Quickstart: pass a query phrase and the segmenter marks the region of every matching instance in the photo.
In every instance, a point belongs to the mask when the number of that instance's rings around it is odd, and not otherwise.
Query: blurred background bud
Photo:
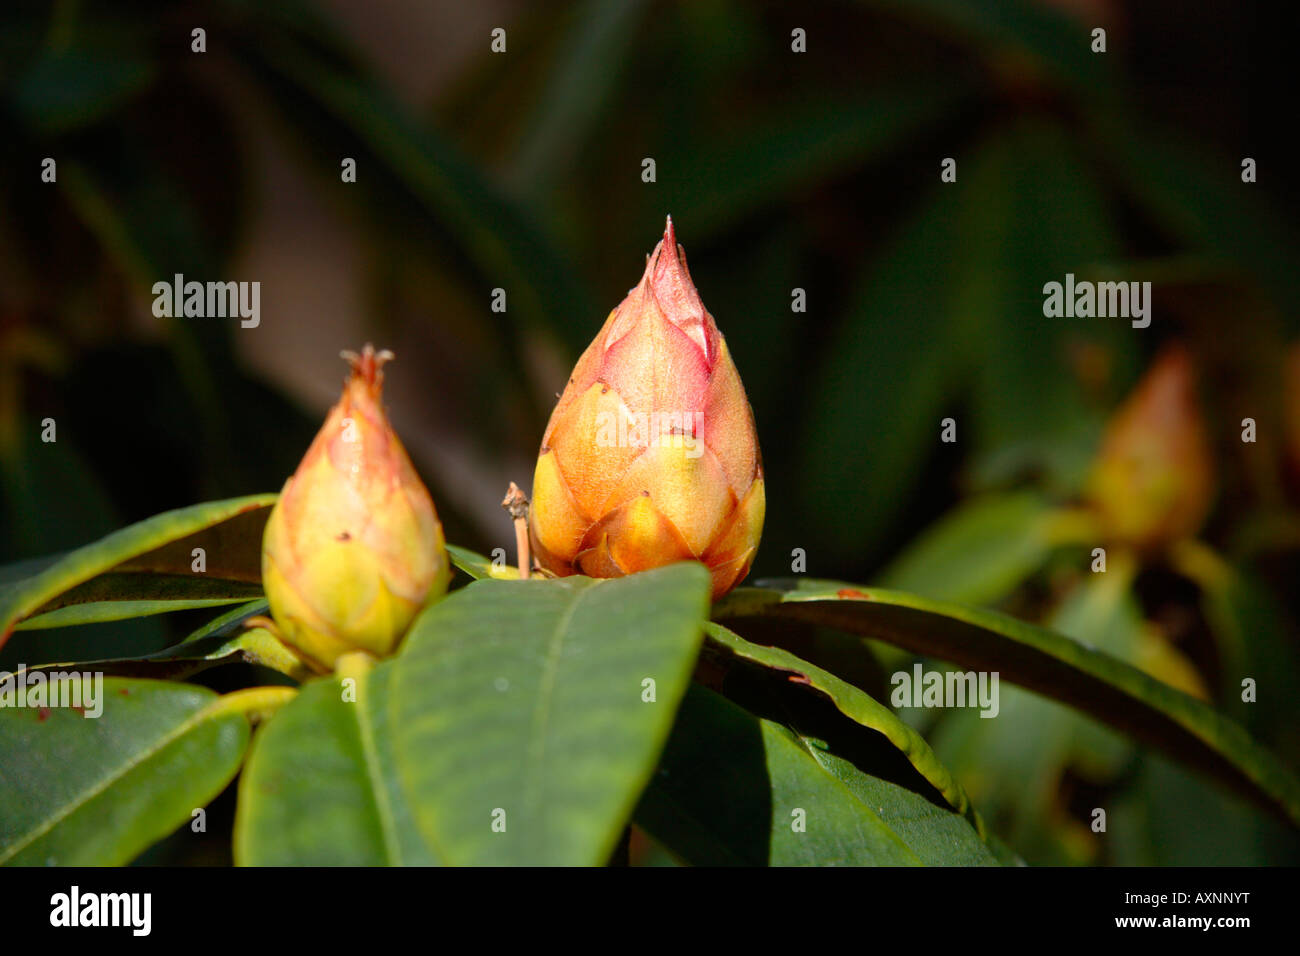
[[[1103,532],[1110,538],[1145,548],[1161,545],[1195,534],[1204,522],[1213,495],[1213,464],[1197,393],[1195,369],[1190,355],[1180,346],[1170,346],[1162,353],[1109,423],[1087,487],[1087,496],[1102,516]]]

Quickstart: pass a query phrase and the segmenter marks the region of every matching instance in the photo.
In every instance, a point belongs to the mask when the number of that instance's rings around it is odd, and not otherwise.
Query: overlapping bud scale
[[[367,347],[360,356],[345,352],[353,371],[342,393],[293,476],[287,482],[269,518],[263,538],[263,580],[272,615],[283,639],[317,669],[331,669],[341,654],[361,650],[380,657],[391,653],[426,600],[445,592],[451,572],[442,531],[431,497],[416,473],[381,404],[383,362],[392,355]]]
[[[540,565],[556,575],[617,576],[694,558],[711,569],[715,598],[727,592],[749,572],[761,532],[765,507],[763,473],[752,412],[727,346],[694,286],[669,219],[664,237],[650,256],[641,281],[616,308],[578,362],[551,417],[544,436],[534,478],[531,537]]]

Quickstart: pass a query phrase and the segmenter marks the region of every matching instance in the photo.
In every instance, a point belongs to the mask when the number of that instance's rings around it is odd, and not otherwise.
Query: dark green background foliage
[[[1300,487],[1289,464],[1284,354],[1300,337],[1296,299],[1298,186],[1281,145],[1291,125],[1269,96],[1291,85],[1293,27],[1232,3],[872,0],[786,4],[717,0],[490,4],[461,21],[450,3],[416,44],[403,7],[303,0],[93,3],[5,4],[0,28],[0,563],[0,583],[33,574],[29,560],[68,550],[165,509],[278,489],[304,452],[343,369],[332,356],[369,338],[398,350],[389,399],[453,542],[487,552],[512,543],[508,519],[492,510],[509,479],[528,487],[540,432],[568,367],[632,284],[671,212],[703,299],[725,334],[755,410],[767,477],[768,521],[752,579],[790,575],[792,549],[805,549],[810,576],[885,584],[930,598],[1000,609],[1083,641],[1206,698],[1295,768]],[[1295,831],[1096,721],[1005,683],[1000,720],[970,712],[901,711],[902,722],[921,732],[993,831],[1030,863],[1298,863]],[[1090,543],[1056,534],[1062,510],[1075,504],[1104,423],[1164,343],[1185,343],[1200,368],[1200,407],[1215,448],[1216,501],[1199,538],[1214,556],[1212,573],[1149,554],[1104,587],[1086,575]],[[884,859],[929,859],[926,840],[875,833],[944,801],[909,768],[869,774],[818,746],[769,686],[732,675],[723,689],[690,688],[663,766],[706,759],[684,729],[703,721],[734,736],[736,765],[766,766],[776,800],[784,767],[821,765],[824,807],[876,806],[858,843]],[[362,292],[347,342],[316,326],[271,256],[248,258],[285,183],[351,238],[346,264]],[[156,653],[203,625],[214,612],[194,609],[124,621],[19,632],[0,652],[0,667]],[[891,647],[830,632],[836,608],[779,638],[789,650],[888,702],[890,672],[963,660],[960,643]],[[634,863],[664,860],[660,838],[688,862],[797,859],[805,847],[745,838],[746,819],[699,834],[672,833],[665,803],[685,798],[656,776],[635,813]],[[1122,319],[1044,319],[1041,287],[1067,273],[1154,281],[1153,326],[1135,331]],[[179,272],[189,278],[262,280],[262,327],[242,330],[235,320],[152,320],[150,285]],[[164,840],[144,862],[229,861],[234,787],[213,803],[208,837]],[[271,672],[243,662],[193,677],[218,692],[269,680]],[[971,863],[989,856],[952,804],[943,815]],[[314,393],[283,371],[298,364],[321,370]],[[402,683],[383,669],[372,680],[402,708]],[[202,654],[232,654],[221,631],[201,638]],[[1241,675],[1261,680],[1259,703],[1240,703]],[[1108,836],[1087,828],[1095,806],[1111,807]],[[508,54],[489,53],[489,28],[507,27]],[[43,157],[58,157],[58,185],[38,182]],[[1109,52],[1090,53],[1088,32],[1107,26]],[[945,415],[960,422],[956,445],[937,441]],[[293,218],[271,235],[291,252],[297,238]],[[357,158],[358,183],[338,182],[343,156]],[[1258,160],[1259,183],[1241,183],[1241,157]],[[958,159],[958,182],[940,183],[941,158]],[[192,27],[206,28],[208,53],[190,53]],[[762,614],[738,631],[766,645]],[[403,825],[438,832],[422,806]],[[1258,443],[1239,442],[1245,416],[1258,421]],[[792,28],[807,30],[808,53],[790,52]],[[58,421],[58,443],[39,441],[44,418]],[[656,159],[657,182],[641,182],[641,158]],[[509,293],[505,314],[488,309],[495,287]],[[790,311],[793,288],[806,290],[807,312]],[[853,863],[854,846],[823,851]],[[412,59],[431,66],[411,82]]]

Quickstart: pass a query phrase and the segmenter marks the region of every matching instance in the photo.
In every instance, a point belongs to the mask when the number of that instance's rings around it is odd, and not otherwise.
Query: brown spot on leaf
[[[351,540],[351,534],[347,531],[343,531],[338,535],[336,540],[344,542]]]
[[[839,598],[843,599],[866,600],[871,600],[869,595],[857,589],[848,588],[846,589],[839,589],[836,593]]]
[[[50,717],[50,709],[42,706],[38,711],[38,721],[43,723]]]

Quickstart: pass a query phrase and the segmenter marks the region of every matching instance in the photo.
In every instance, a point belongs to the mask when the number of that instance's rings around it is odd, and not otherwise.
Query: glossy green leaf
[[[84,712],[70,707],[0,707],[0,863],[15,865],[119,865],[189,821],[194,810],[205,806],[236,775],[250,734],[247,717],[213,692],[197,686],[104,677],[99,693],[89,692]],[[67,680],[49,686],[72,687]]]
[[[691,685],[655,776],[636,810],[636,822],[683,860],[694,865],[919,865],[923,860],[882,818],[882,813],[908,813],[908,799],[888,792],[883,782],[859,781],[850,786],[839,775],[850,776],[849,769],[828,760],[825,766],[814,753],[816,748],[784,726],[757,717],[700,685]],[[972,834],[969,827],[956,815],[948,814]]]
[[[1074,707],[1231,785],[1278,813],[1300,823],[1300,781],[1238,725],[1201,702],[1092,647],[1049,630],[991,611],[928,599],[905,593],[817,580],[802,580],[793,584],[737,589],[715,607],[715,619],[770,615],[810,621],[895,644],[920,654],[977,670],[998,671],[1003,678]]]
[[[389,660],[370,669],[346,674],[354,683],[346,688],[338,675],[311,682],[256,735],[240,784],[234,843],[237,865],[314,866],[438,865],[439,859],[417,830],[399,781],[393,750],[395,723],[391,688],[395,662]]]
[[[178,647],[210,638],[229,636],[242,630],[247,619],[255,615],[264,615],[269,613],[269,603],[263,598],[244,604],[212,619],[186,636]]]
[[[827,697],[843,715],[863,727],[883,735],[944,798],[956,813],[966,816],[978,832],[983,833],[983,825],[961,786],[941,763],[927,742],[913,729],[901,721],[893,712],[853,685],[781,648],[750,643],[723,626],[710,622],[706,627],[706,636],[710,644],[729,654],[766,667],[789,672],[793,679],[814,689]]]
[[[449,544],[447,550],[453,565],[475,580],[486,578],[496,578],[506,580],[517,580],[519,576],[517,565],[506,563],[499,567],[495,566],[491,559],[469,549]]]
[[[211,600],[214,580],[230,582],[223,596],[244,601],[260,577],[260,532],[276,496],[258,495],[201,504],[159,514],[69,553],[32,576],[0,585],[0,645],[23,619],[81,603],[100,603],[109,598],[131,601],[152,600],[160,594],[187,601],[179,595],[187,592],[177,576],[188,576],[201,600]],[[206,571],[201,574],[191,571],[195,546],[206,551]],[[86,618],[106,621],[112,617]]]
[[[296,655],[268,630],[259,627],[247,628],[244,622],[252,616],[266,614],[268,606],[264,599],[242,605],[201,627],[180,643],[150,654],[72,663],[58,663],[27,667],[29,671],[48,671],[72,668],[102,672],[106,675],[178,680],[214,666],[226,663],[240,662],[256,664],[276,670],[300,681],[312,673]]]
[[[888,780],[862,772],[848,760],[812,745],[806,748],[821,767],[846,786],[861,803],[872,809],[889,828],[928,866],[993,866],[1002,863],[999,853],[1007,853],[1006,848],[985,844],[969,821],[945,807],[935,805],[921,795]]]
[[[1013,686],[1000,687],[997,719],[986,719],[968,709],[943,713],[936,729],[928,735],[944,760],[967,784],[995,827],[1036,864],[1056,864],[1097,862],[1084,854],[1096,848],[1080,845],[1078,838],[1062,838],[1064,826],[1080,827],[1059,804],[1061,778],[1067,767],[1075,767],[1080,776],[1100,784],[1112,781],[1136,749],[1131,741],[1061,704]],[[1132,576],[1115,567],[1105,575],[1089,575],[1052,616],[1050,625],[1059,632],[1122,659],[1134,659],[1142,633],[1143,618],[1131,591]]]
[[[143,586],[152,591],[156,585],[157,598],[146,600],[115,599],[68,604],[26,619],[15,625],[14,631],[39,630],[124,620],[184,610],[217,607],[244,602],[262,592],[260,586],[228,581],[156,577],[143,582],[140,575],[121,576],[109,573],[96,579],[95,584],[111,595],[119,582],[125,585],[122,594]],[[187,596],[170,599],[163,596],[170,592]],[[215,596],[206,598],[197,595],[209,592]]]
[[[608,581],[576,577],[549,580],[475,582],[423,612],[411,629],[395,675],[396,759],[420,830],[449,864],[603,864],[609,857],[653,768],[695,663],[708,606],[709,578],[702,566],[690,562]]]

